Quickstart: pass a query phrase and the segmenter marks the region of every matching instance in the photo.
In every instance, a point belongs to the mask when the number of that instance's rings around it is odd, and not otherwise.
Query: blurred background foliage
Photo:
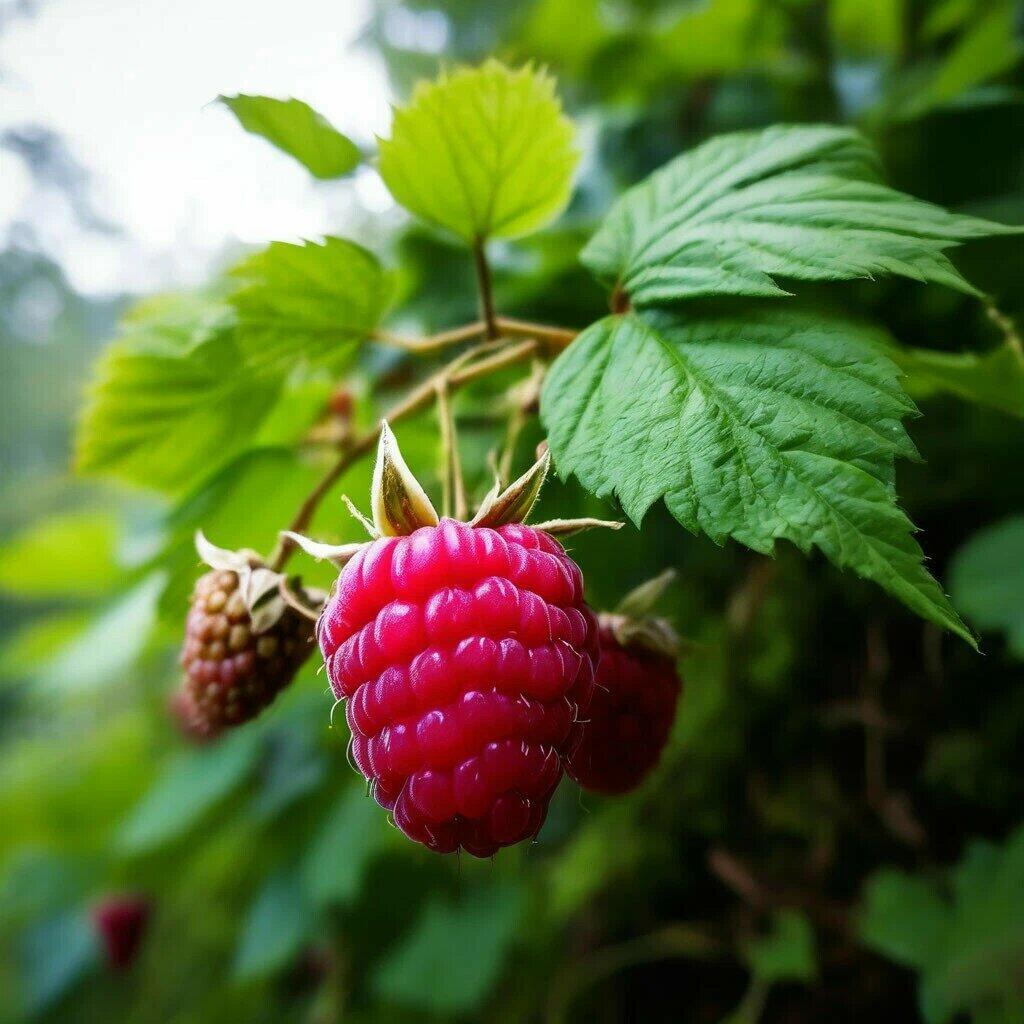
[[[79,297],[51,261],[9,237],[0,270],[0,1020],[168,1022],[273,1021],[863,1021],[1014,1023],[1024,1020],[1024,479],[1024,355],[1012,321],[1024,315],[1021,242],[1013,237],[969,245],[957,263],[997,305],[900,280],[832,286],[828,294],[884,322],[906,348],[908,384],[925,414],[911,429],[925,462],[900,469],[900,491],[941,579],[983,638],[984,657],[918,620],[866,584],[784,547],[774,561],[687,535],[660,509],[641,532],[582,536],[572,544],[596,608],[670,564],[680,577],[665,606],[686,638],[685,689],[669,750],[655,776],[626,799],[600,800],[563,783],[538,843],[483,863],[438,857],[405,841],[371,802],[345,760],[347,733],[313,664],[260,720],[203,749],[186,746],[166,714],[188,593],[198,568],[191,537],[200,524],[215,543],[267,550],[331,456],[331,363],[272,379],[232,372],[231,352],[207,344],[222,329],[223,287],[138,302]],[[602,314],[603,295],[577,262],[578,249],[618,190],[713,133],[783,121],[853,122],[872,138],[896,187],[964,212],[1024,224],[1024,7],[1009,0],[554,0],[501,4],[464,0],[377,0],[360,44],[383,57],[397,97],[444,62],[497,56],[549,65],[586,151],[573,204],[553,230],[494,251],[498,308],[524,318],[581,326]],[[383,238],[368,217],[360,236],[397,268],[393,324],[427,333],[475,318],[470,256],[432,231],[401,221]],[[104,892],[144,893],[154,908],[139,962],[125,975],[104,967],[87,912]],[[459,394],[463,449],[477,494],[486,487],[485,456],[505,431],[500,398],[515,374]],[[93,377],[125,388],[117,446],[77,454],[100,480],[70,471],[73,426]],[[398,352],[373,350],[349,379],[359,424],[369,424],[421,371]],[[311,531],[328,540],[358,539],[339,496],[367,494],[370,468],[361,463],[339,481]],[[403,423],[405,458],[437,485],[436,425],[427,413]],[[541,516],[614,513],[570,486],[550,485]],[[155,360],[174,360],[182,384],[132,417]],[[304,560],[307,581],[327,585],[332,573]],[[535,427],[520,441],[521,464],[540,438]]]

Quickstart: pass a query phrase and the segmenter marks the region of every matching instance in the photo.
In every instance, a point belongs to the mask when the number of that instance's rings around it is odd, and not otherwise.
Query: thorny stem
[[[499,329],[494,304],[490,269],[486,255],[484,239],[478,237],[474,242],[472,251],[482,315],[485,326],[486,336],[491,339],[499,338]]]
[[[407,395],[387,412],[383,419],[392,424],[424,408],[435,397],[438,381],[446,379],[448,391],[452,391],[471,381],[531,358],[539,349],[537,340],[528,339],[506,347],[498,341],[485,342],[466,351]],[[382,428],[379,422],[375,427],[353,440],[342,452],[303,502],[287,529],[300,534],[308,527],[317,508],[330,489],[352,464],[376,446]],[[282,570],[297,546],[291,538],[282,537],[267,563],[275,571]]]

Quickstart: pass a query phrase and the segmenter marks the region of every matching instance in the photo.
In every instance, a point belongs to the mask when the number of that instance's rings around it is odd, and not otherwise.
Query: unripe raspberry
[[[109,966],[117,970],[126,970],[133,964],[137,956],[150,914],[150,905],[147,899],[137,896],[126,895],[115,897],[107,897],[94,906],[91,914],[94,925],[102,941]]]
[[[167,704],[168,712],[181,734],[186,738],[198,744],[214,738],[217,734],[203,718],[200,714],[190,691],[184,685],[172,693]]]
[[[317,628],[334,696],[346,699],[354,762],[372,785],[373,795],[407,836],[441,853],[462,849],[480,858],[537,834],[591,699],[597,651],[597,620],[584,603],[582,573],[554,538],[540,530],[515,523],[491,528],[442,519],[437,526],[424,526],[405,536],[383,537],[364,547],[343,569]]]
[[[331,413],[340,420],[347,423],[352,417],[354,406],[354,400],[351,391],[345,387],[339,387],[332,392],[328,402]]]
[[[189,717],[188,731],[213,734],[256,717],[292,679],[310,653],[314,630],[313,623],[289,606],[267,630],[255,634],[236,572],[216,568],[200,577],[195,586],[186,623],[186,637],[180,660],[185,672],[184,691],[194,706],[181,708]]]
[[[610,795],[624,793],[637,787],[658,762],[672,727],[681,686],[674,658],[636,642],[624,646],[616,636],[612,617],[602,615],[600,634],[601,653],[596,673],[594,692],[586,722],[582,726],[580,742],[568,758],[566,769],[569,775],[587,790]]]

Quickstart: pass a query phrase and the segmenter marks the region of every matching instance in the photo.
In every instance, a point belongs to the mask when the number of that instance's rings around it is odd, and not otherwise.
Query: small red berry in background
[[[354,399],[351,391],[345,387],[338,387],[331,395],[328,401],[328,405],[331,412],[338,419],[346,423],[351,420],[354,409]]]
[[[587,719],[582,727],[580,742],[567,761],[566,772],[586,790],[609,795],[625,793],[637,787],[658,763],[672,728],[682,684],[676,668],[677,639],[666,621],[649,617],[646,613],[673,576],[666,574],[629,594],[615,614],[600,615],[600,659],[596,673],[594,693]]]
[[[109,966],[116,970],[128,970],[137,958],[150,916],[150,903],[146,898],[135,895],[123,895],[104,898],[93,907],[91,915],[95,927],[101,939]]]

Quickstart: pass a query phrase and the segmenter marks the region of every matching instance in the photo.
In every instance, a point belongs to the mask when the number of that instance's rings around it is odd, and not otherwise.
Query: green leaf
[[[986,353],[950,353],[918,348],[893,347],[890,352],[892,358],[908,376],[906,385],[913,393],[924,396],[933,391],[947,392],[970,402],[1018,417],[1024,417],[1024,358],[1019,347],[1011,342],[1006,342]]]
[[[244,365],[232,330],[222,323],[231,310],[218,309],[218,327],[208,326],[209,311],[204,307],[176,320],[159,314],[128,320],[125,336],[109,346],[102,356],[77,436],[76,461],[80,473],[114,476],[129,483],[178,494],[246,447],[271,405],[281,382],[256,375]]]
[[[949,925],[950,910],[931,881],[886,868],[873,876],[865,887],[862,907],[858,922],[860,936],[865,943],[894,961],[920,970],[936,960],[942,948]]]
[[[39,665],[36,674],[38,688],[63,696],[97,689],[124,681],[125,676],[143,652],[156,618],[157,601],[166,581],[166,574],[158,571],[147,576],[109,605],[83,630]]]
[[[308,241],[302,244],[275,242],[238,265],[232,273],[243,285],[231,298],[238,317],[238,345],[247,358],[258,365],[291,364],[300,359],[324,363],[336,369],[352,361],[359,343],[377,327],[390,297],[390,282],[375,256],[354,242],[327,236],[322,243]]]
[[[120,830],[118,844],[123,852],[131,854],[144,853],[185,833],[211,808],[238,786],[254,767],[260,751],[262,736],[259,730],[252,727],[236,731],[207,748],[182,751],[170,759],[146,795],[131,813]]]
[[[386,839],[382,825],[383,819],[375,802],[365,794],[361,786],[353,786],[346,791],[325,818],[308,849],[303,867],[306,891],[316,904],[349,902],[357,895],[364,871],[370,860]]]
[[[0,679],[34,677],[53,655],[53,651],[62,649],[89,624],[90,618],[86,611],[72,611],[34,618],[17,630],[5,634],[0,652]]]
[[[949,578],[950,592],[968,619],[980,629],[1005,632],[1010,651],[1024,659],[1024,516],[1016,515],[1005,519],[974,534],[955,555],[950,567]]]
[[[580,257],[595,274],[622,289],[637,306],[715,294],[774,296],[789,294],[773,279],[838,280],[896,274],[977,294],[942,252],[962,240],[1019,230],[966,216],[956,215],[886,187],[878,179],[878,160],[862,136],[852,129],[825,126],[776,126],[763,130],[722,135],[677,158],[619,198]]]
[[[346,175],[359,165],[361,157],[358,147],[305,102],[292,98],[285,100],[265,96],[240,94],[233,96],[220,96],[218,100],[230,109],[246,131],[264,138],[305,166],[315,178],[330,179]]]
[[[36,1014],[58,1000],[98,961],[98,950],[94,931],[86,913],[78,911],[70,911],[62,915],[46,920],[30,930],[23,936],[21,947],[28,1009]]]
[[[994,3],[984,14],[971,19],[969,26],[921,88],[915,91],[898,112],[904,119],[917,117],[958,98],[968,91],[1014,68],[1024,55],[1024,49],[1016,25],[1017,5],[1009,0]]]
[[[748,963],[754,976],[766,984],[787,981],[812,981],[817,971],[813,929],[804,914],[794,910],[782,910],[774,916],[770,933],[750,943],[744,951]]]
[[[463,894],[458,904],[432,900],[410,932],[382,963],[373,976],[373,988],[379,998],[440,1013],[465,1013],[478,1006],[497,978],[507,951],[512,942],[521,915],[522,895],[518,887],[495,885],[483,890]]]
[[[1014,977],[1024,959],[1024,828],[1018,828],[1002,846],[976,841],[970,845],[961,863],[951,872],[948,895],[941,895],[937,884],[895,871],[884,870],[869,881],[860,918],[861,937],[869,946],[899,962],[915,967],[920,972],[919,989],[922,1015],[929,1024],[947,1024],[960,1014],[970,1013],[975,1020],[1020,1020],[1024,1015],[1024,996]]]
[[[0,590],[21,597],[35,598],[73,596],[91,596],[104,593],[116,586],[121,576],[115,556],[117,537],[116,522],[107,514],[96,512],[78,512],[54,516],[37,522],[5,542],[0,551]]]
[[[515,238],[536,230],[555,218],[567,205],[578,155],[573,145],[573,125],[563,114],[552,77],[528,64],[515,71],[492,59],[477,68],[462,67],[442,74],[436,82],[418,82],[408,107],[395,109],[391,138],[380,142],[380,173],[395,198],[410,211],[470,242],[489,237]]]
[[[270,878],[256,897],[243,927],[234,963],[234,973],[237,978],[246,980],[267,975],[286,965],[310,938],[315,922],[313,912],[294,871],[285,870]]]
[[[882,353],[879,331],[821,314],[767,304],[740,315],[711,312],[685,321],[666,314],[611,316],[588,328],[554,363],[543,389],[542,412],[557,470],[564,476],[574,475],[597,496],[617,495],[626,513],[637,525],[659,497],[683,526],[721,543],[730,537],[762,553],[772,553],[776,539],[787,539],[805,552],[818,546],[831,561],[881,585],[918,614],[973,642],[973,638],[926,569],[909,520],[897,505],[894,489],[894,457],[916,457],[901,421],[916,410],[901,388],[897,367]]]

